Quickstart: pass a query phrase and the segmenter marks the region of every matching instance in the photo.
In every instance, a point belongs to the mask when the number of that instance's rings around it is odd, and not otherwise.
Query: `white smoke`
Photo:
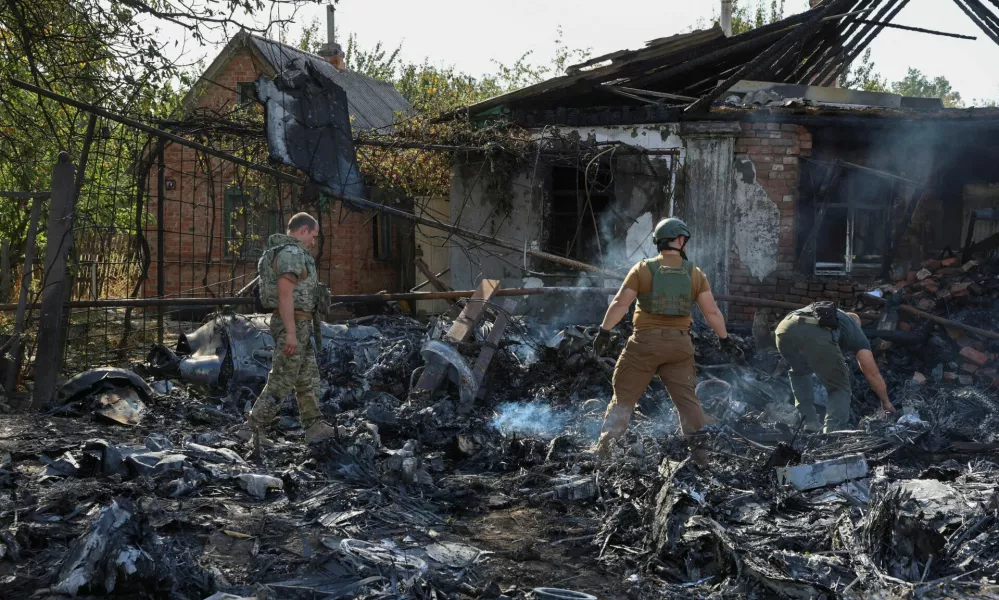
[[[518,403],[504,403],[498,407],[497,413],[492,422],[492,426],[505,436],[519,435],[537,437],[548,439],[553,438],[564,430],[569,418],[568,414],[556,412],[550,405],[540,402],[520,402]]]

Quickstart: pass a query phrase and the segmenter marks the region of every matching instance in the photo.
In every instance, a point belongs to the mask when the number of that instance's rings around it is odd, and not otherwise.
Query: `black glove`
[[[723,338],[719,338],[719,344],[722,350],[727,354],[737,360],[743,359],[744,354],[735,341],[729,336]]]
[[[593,341],[593,350],[594,356],[600,357],[607,348],[610,342],[611,336],[610,332],[601,328]]]

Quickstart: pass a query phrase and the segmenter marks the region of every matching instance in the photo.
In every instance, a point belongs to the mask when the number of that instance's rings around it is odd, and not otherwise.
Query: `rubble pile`
[[[893,349],[886,357],[895,373],[907,371],[913,385],[950,383],[962,386],[980,385],[985,388],[999,385],[999,365],[996,361],[999,341],[983,338],[962,328],[925,321],[909,313],[899,311],[899,306],[904,305],[974,328],[995,331],[995,316],[999,307],[999,261],[980,262],[973,260],[963,264],[955,257],[924,261],[920,269],[909,271],[905,280],[881,286],[860,298],[860,305],[869,304],[873,296],[886,298],[877,329],[891,331],[912,332],[916,334],[908,345],[883,341],[881,350]]]
[[[592,357],[593,326],[557,329],[525,319],[484,321],[459,341],[447,337],[462,320],[452,312],[425,325],[402,315],[378,315],[324,328],[319,363],[323,381],[322,408],[338,437],[307,448],[292,401],[285,403],[262,462],[249,460],[240,426],[265,377],[274,343],[260,318],[219,314],[171,348],[157,347],[135,371],[103,369],[81,374],[63,385],[59,406],[44,415],[11,415],[0,427],[0,595],[6,598],[86,596],[212,599],[334,597],[462,598],[585,597],[611,598],[806,597],[999,597],[994,585],[999,563],[996,440],[999,406],[992,391],[943,379],[912,385],[912,370],[944,357],[900,345],[881,355],[901,418],[886,420],[860,384],[854,389],[858,431],[809,436],[798,430],[784,364],[739,339],[745,360],[729,358],[703,323],[694,327],[699,397],[716,422],[708,428],[711,469],[693,466],[666,391],[657,379],[643,396],[627,434],[603,461],[590,452],[611,394],[612,361]],[[483,378],[475,368],[484,349],[496,350]],[[441,384],[419,390],[428,370],[441,369]],[[630,331],[622,325],[612,340],[616,356]]]

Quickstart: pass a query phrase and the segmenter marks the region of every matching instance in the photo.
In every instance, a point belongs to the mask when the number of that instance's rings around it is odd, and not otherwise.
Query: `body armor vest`
[[[693,305],[691,291],[693,264],[685,259],[679,267],[672,267],[662,264],[661,258],[643,261],[650,271],[652,276],[652,288],[650,293],[638,295],[638,306],[642,312],[653,314],[675,316],[689,316]]]
[[[265,250],[258,262],[259,288],[260,303],[266,311],[277,310],[278,306],[277,276],[275,267],[278,253],[284,249],[295,244],[291,243],[284,243],[275,245]],[[314,311],[315,297],[317,293],[318,279],[310,257],[306,262],[304,274],[299,274],[300,279],[295,294],[295,310]],[[304,302],[308,306],[299,306]],[[328,297],[325,302],[329,303]]]

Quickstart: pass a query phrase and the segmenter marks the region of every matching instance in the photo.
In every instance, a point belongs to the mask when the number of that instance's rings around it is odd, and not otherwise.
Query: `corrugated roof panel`
[[[353,130],[358,131],[391,127],[396,122],[398,113],[407,113],[413,110],[411,106],[392,84],[374,79],[359,73],[350,71],[338,71],[327,61],[321,57],[275,41],[252,35],[250,39],[258,51],[279,71],[284,70],[292,60],[299,59],[309,61],[324,75],[328,77],[343,89],[347,93],[348,105]]]

